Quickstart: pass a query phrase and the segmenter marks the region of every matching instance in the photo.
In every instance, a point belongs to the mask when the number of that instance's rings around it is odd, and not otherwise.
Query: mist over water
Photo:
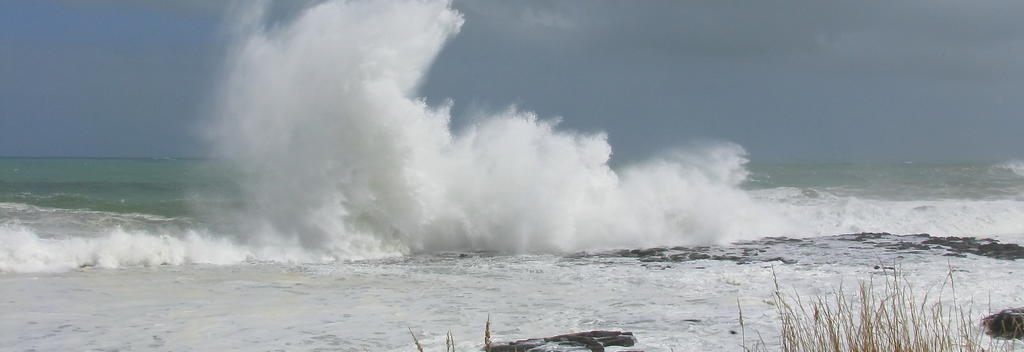
[[[446,2],[401,1],[397,2],[327,2],[306,10],[294,22],[278,27],[248,26],[229,62],[213,136],[218,151],[240,162],[248,177],[242,180],[248,206],[240,215],[249,226],[247,240],[260,245],[294,245],[339,258],[361,258],[421,251],[467,249],[523,252],[719,241],[750,235],[779,232],[785,228],[770,211],[738,188],[745,178],[743,149],[727,144],[674,152],[616,172],[608,166],[612,151],[604,134],[585,134],[560,129],[558,123],[515,108],[484,117],[456,134],[450,127],[449,105],[430,106],[417,96],[416,88],[447,39],[457,33],[464,19]]]

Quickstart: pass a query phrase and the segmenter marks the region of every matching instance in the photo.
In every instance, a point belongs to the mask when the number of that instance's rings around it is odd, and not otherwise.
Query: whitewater
[[[1017,306],[1016,297],[993,294],[1019,289],[1013,274],[1023,268],[1014,261],[979,256],[838,245],[830,236],[866,232],[987,237],[1010,243],[1024,243],[1024,167],[1019,160],[961,163],[779,163],[752,161],[744,147],[726,141],[690,144],[612,166],[613,150],[605,133],[586,133],[560,128],[561,117],[545,117],[513,107],[471,117],[465,127],[453,128],[452,101],[433,106],[418,95],[418,87],[445,44],[467,20],[446,1],[325,1],[284,20],[270,21],[260,5],[238,7],[228,23],[231,44],[204,131],[213,157],[208,160],[96,160],[0,159],[0,297],[0,350],[295,350],[410,351],[409,328],[430,346],[443,345],[445,331],[454,331],[459,351],[479,350],[483,323],[490,315],[496,340],[547,336],[580,330],[619,329],[636,332],[645,351],[736,350],[741,343],[736,304],[742,305],[750,327],[770,340],[776,330],[769,300],[775,278],[803,294],[816,295],[881,274],[876,264],[899,262],[918,286],[937,287],[951,268],[960,273],[961,298],[994,307]],[[733,248],[771,236],[809,239],[815,250],[764,244],[783,260],[737,262],[707,259],[673,263],[651,263],[609,252],[650,247]]]

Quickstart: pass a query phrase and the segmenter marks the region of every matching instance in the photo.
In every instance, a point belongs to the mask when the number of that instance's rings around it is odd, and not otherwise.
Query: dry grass
[[[485,326],[484,339],[484,352],[491,352],[491,344],[492,346],[491,337],[491,321],[489,313],[487,319]]]
[[[409,331],[411,336],[412,336],[414,343],[416,347],[419,352],[424,352],[424,350],[422,345],[418,340],[418,339],[412,331],[410,327]]]
[[[491,322],[490,317],[488,314],[484,332],[484,352],[491,352]],[[456,352],[456,347],[454,336],[450,330],[446,333],[445,342],[445,352]],[[410,334],[416,347],[418,352],[426,352],[414,333],[409,329]]]
[[[953,270],[949,271],[941,286],[934,290],[928,290],[918,295],[900,269],[887,269],[885,275],[860,282],[856,290],[851,293],[840,287],[827,295],[808,299],[795,292],[791,294],[783,292],[776,278],[772,301],[779,318],[780,334],[778,344],[782,352],[991,352],[1014,351],[1020,344],[1015,340],[994,340],[986,337],[979,323],[982,314],[973,310],[973,302],[960,302],[957,297]],[[757,339],[748,344],[746,323],[741,306],[737,300],[744,352],[769,352],[769,346],[759,334]],[[489,315],[484,328],[484,351],[491,352],[491,321]],[[455,352],[454,338],[450,330],[446,335],[446,352]],[[424,352],[423,346],[410,329],[415,346],[419,352]]]
[[[445,342],[445,352],[456,352],[455,346],[455,342],[453,334],[449,330],[446,335]],[[424,348],[410,328],[410,335],[411,335],[418,352],[424,352]]]
[[[772,302],[779,316],[781,352],[838,352],[842,351],[871,352],[895,351],[910,352],[936,352],[957,351],[970,352],[993,351],[1012,351],[1013,342],[988,340],[978,325],[975,313],[970,309],[972,305],[957,300],[955,283],[951,269],[939,290],[923,292],[919,297],[900,270],[887,270],[887,274],[859,284],[858,289],[851,294],[840,288],[825,296],[807,299],[797,294],[786,294],[779,288],[777,280]],[[766,343],[761,338],[748,347],[744,331],[744,350],[750,352],[767,351]],[[745,329],[741,310],[740,315],[741,329]]]

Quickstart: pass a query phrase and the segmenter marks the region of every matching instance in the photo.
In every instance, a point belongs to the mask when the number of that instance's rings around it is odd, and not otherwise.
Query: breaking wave
[[[1024,161],[1020,160],[1011,160],[999,164],[995,166],[998,170],[999,169],[1007,170],[1017,175],[1017,176],[1024,177]]]
[[[514,108],[483,116],[456,132],[451,128],[450,103],[433,106],[417,96],[417,86],[446,41],[458,32],[464,18],[447,1],[328,1],[309,8],[287,23],[266,24],[259,7],[240,12],[231,55],[226,62],[213,120],[206,128],[216,155],[229,157],[240,169],[241,209],[202,209],[219,224],[228,223],[211,232],[190,219],[47,208],[0,202],[0,272],[64,271],[77,268],[200,263],[229,264],[250,261],[314,262],[376,258],[420,252],[456,250],[490,250],[506,252],[547,252],[728,242],[769,235],[808,236],[867,231],[978,235],[1024,236],[1024,199],[961,199],[903,200],[865,199],[819,190],[784,187],[747,190],[746,151],[732,143],[712,143],[664,152],[645,161],[612,169],[612,149],[604,133],[581,133],[559,128],[559,121]],[[1024,164],[1010,161],[999,166],[1021,175]]]
[[[0,272],[57,272],[86,267],[116,268],[126,266],[176,265],[193,263],[234,264],[249,258],[251,254],[224,239],[217,239],[191,232],[179,237],[139,232],[131,232],[117,228],[97,237],[44,238],[28,227],[5,225],[0,225],[0,238],[5,239],[0,245]]]
[[[608,166],[612,151],[604,134],[579,133],[559,128],[558,123],[514,108],[484,117],[456,134],[450,126],[450,105],[431,106],[416,96],[418,84],[447,39],[458,32],[464,18],[445,1],[350,2],[332,1],[310,8],[287,25],[267,27],[252,19],[245,23],[227,71],[211,136],[217,151],[238,161],[249,176],[243,182],[248,209],[237,215],[252,224],[243,240],[249,243],[290,242],[315,252],[346,258],[376,252],[482,249],[517,252],[571,250],[603,247],[722,241],[784,230],[777,216],[738,188],[745,176],[743,149],[727,143],[675,152],[617,171]]]
[[[953,235],[962,236],[996,237],[1018,241],[1024,237],[1024,223],[1019,220],[1024,217],[1024,198],[1012,199],[971,199],[890,200],[836,195],[825,190],[811,190],[783,187],[779,188],[752,191],[753,198],[766,202],[792,225],[794,232],[785,234],[789,236],[815,236],[867,232],[888,232],[898,234],[926,233],[943,236]]]

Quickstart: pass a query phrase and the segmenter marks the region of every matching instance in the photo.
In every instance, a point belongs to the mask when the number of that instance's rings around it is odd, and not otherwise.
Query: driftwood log
[[[591,331],[560,335],[544,338],[529,339],[516,341],[505,344],[492,345],[489,352],[530,352],[563,351],[568,348],[588,349],[592,352],[604,352],[607,346],[631,347],[636,343],[636,339],[631,332],[609,331]]]
[[[988,316],[982,319],[982,325],[984,326],[986,334],[995,338],[1008,339],[1020,339],[1024,338],[1024,308],[1012,308],[1010,309],[1005,309],[997,313]]]

